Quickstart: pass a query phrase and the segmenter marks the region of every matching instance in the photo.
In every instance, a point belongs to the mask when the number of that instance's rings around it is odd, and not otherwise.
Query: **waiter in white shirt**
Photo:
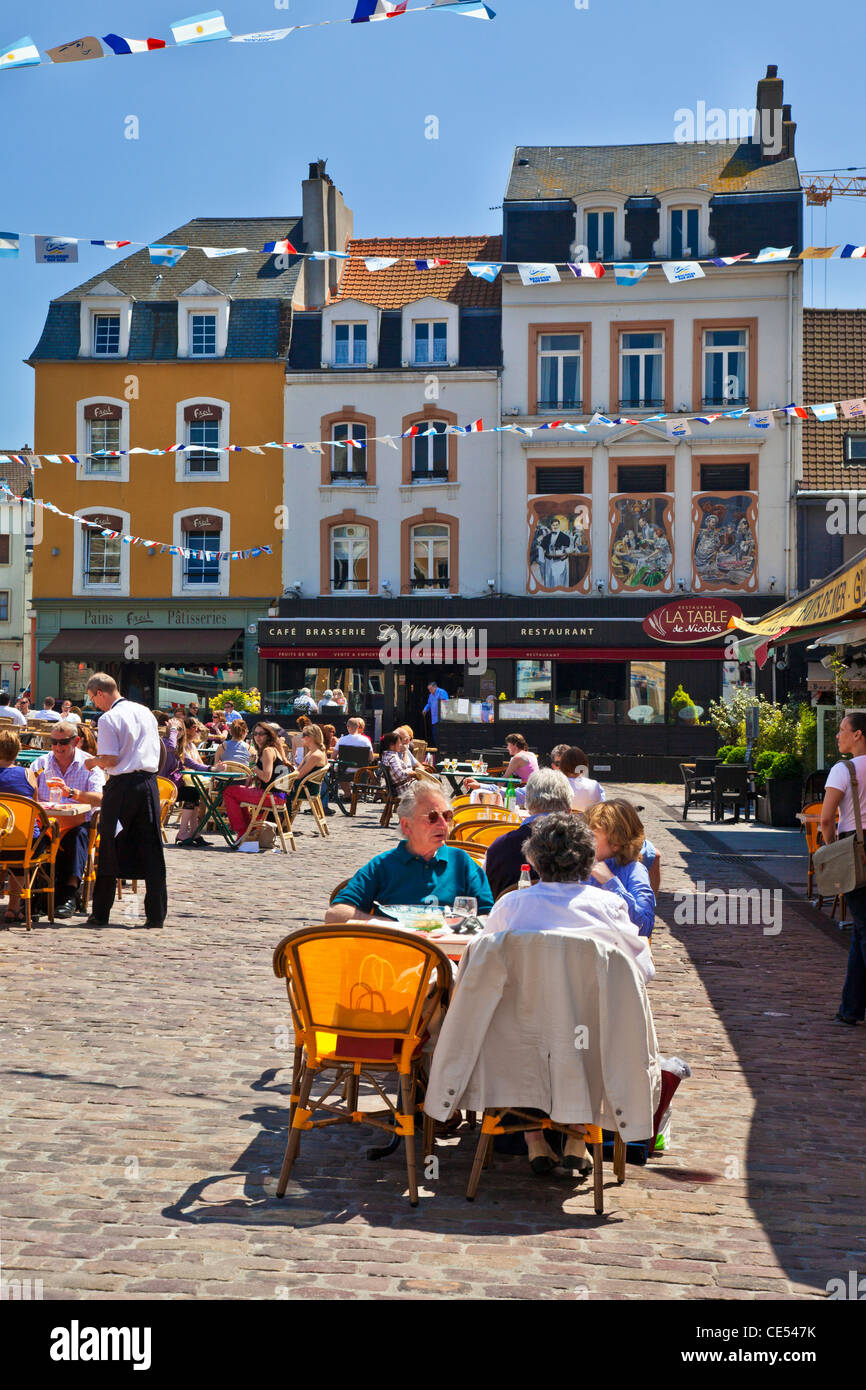
[[[118,878],[144,879],[146,927],[162,928],[167,912],[166,870],[161,836],[159,795],[156,775],[159,763],[160,742],[156,718],[145,706],[122,698],[113,677],[105,673],[96,673],[87,682],[87,691],[93,704],[102,712],[97,729],[98,756],[86,760],[85,768],[101,767],[108,775],[102,801],[100,821],[100,842],[92,914],[86,925],[108,926]]]

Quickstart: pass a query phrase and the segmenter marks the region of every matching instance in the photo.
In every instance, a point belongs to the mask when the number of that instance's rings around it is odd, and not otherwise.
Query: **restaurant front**
[[[259,680],[264,710],[285,722],[292,719],[294,698],[307,687],[318,702],[326,690],[339,687],[347,697],[347,713],[363,716],[373,737],[403,722],[447,756],[461,756],[475,749],[501,750],[506,733],[521,732],[532,749],[545,755],[558,743],[580,744],[591,757],[595,771],[636,780],[679,779],[678,762],[698,754],[713,754],[718,742],[713,728],[703,723],[710,702],[754,681],[756,671],[725,660],[724,633],[741,608],[728,600],[687,598],[659,607],[655,600],[601,599],[580,604],[553,601],[540,605],[527,600],[443,601],[414,606],[395,600],[303,603],[283,602],[281,616],[259,622]],[[424,710],[432,681],[449,696],[435,730]],[[681,717],[673,697],[681,685],[700,714]],[[753,599],[751,614],[769,606]]]

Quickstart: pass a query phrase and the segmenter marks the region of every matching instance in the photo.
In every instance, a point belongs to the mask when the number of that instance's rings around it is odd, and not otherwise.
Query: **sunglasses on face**
[[[50,741],[52,746],[69,745],[72,741],[72,736],[64,738],[51,738]]]
[[[454,814],[450,808],[443,811],[431,810],[426,813],[426,817],[429,824],[434,825],[441,819],[448,825],[452,822]]]

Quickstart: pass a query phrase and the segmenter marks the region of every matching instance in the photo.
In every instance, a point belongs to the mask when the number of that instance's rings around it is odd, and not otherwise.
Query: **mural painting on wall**
[[[610,522],[611,541],[609,562],[611,591],[648,592],[671,591],[673,584],[673,518],[672,499],[666,495],[643,497],[635,495],[618,495],[611,499]]]
[[[692,587],[695,592],[707,590],[754,590],[757,586],[757,496],[753,493],[728,493],[700,494],[693,499],[693,566]]]
[[[529,546],[528,551],[528,592],[563,590],[588,593],[591,576],[591,501],[588,497],[569,495],[546,495],[529,498],[528,507]]]

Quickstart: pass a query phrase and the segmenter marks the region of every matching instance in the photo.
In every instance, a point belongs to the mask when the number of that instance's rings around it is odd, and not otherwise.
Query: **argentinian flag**
[[[219,39],[231,39],[231,34],[220,11],[213,11],[185,19],[171,24],[171,30],[176,45]]]
[[[0,68],[7,67],[15,67],[40,64],[41,60],[39,52],[34,42],[30,36],[25,36],[12,44],[4,51],[0,51]]]

